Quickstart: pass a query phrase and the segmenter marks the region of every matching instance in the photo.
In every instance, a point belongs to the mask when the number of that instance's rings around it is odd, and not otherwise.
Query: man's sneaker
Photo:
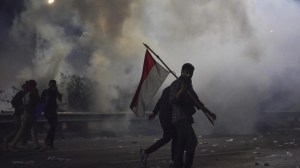
[[[147,165],[147,161],[149,154],[145,153],[145,150],[144,149],[140,149],[140,153],[141,165],[144,167],[148,166]]]
[[[36,146],[34,149],[34,151],[42,151],[47,149],[47,146]]]

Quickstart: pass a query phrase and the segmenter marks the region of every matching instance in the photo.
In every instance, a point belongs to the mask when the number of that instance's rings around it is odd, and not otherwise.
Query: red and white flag
[[[155,61],[148,50],[146,50],[143,69],[142,76],[136,92],[132,101],[130,107],[132,110],[137,116],[144,117],[145,113],[145,108],[147,104],[151,101],[160,87],[167,77],[169,73],[169,71],[167,70]]]

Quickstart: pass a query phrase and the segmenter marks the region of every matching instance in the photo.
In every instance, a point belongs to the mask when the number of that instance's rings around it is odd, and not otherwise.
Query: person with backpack
[[[57,99],[60,101],[62,100],[62,94],[58,91],[57,87],[56,82],[55,80],[50,80],[49,83],[49,88],[44,90],[41,97],[42,101],[44,104],[44,115],[48,122],[50,126],[45,139],[45,144],[48,148],[52,149],[54,148],[55,130],[56,132],[57,122],[57,111],[58,107],[56,98]]]
[[[170,87],[170,94],[169,101],[172,106],[172,122],[174,123],[176,130],[177,138],[175,150],[175,157],[174,162],[175,160],[174,167],[177,168],[191,168],[193,163],[195,150],[197,145],[197,138],[194,131],[192,125],[194,122],[192,115],[196,112],[195,108],[203,110],[205,109],[204,105],[199,99],[193,88],[192,83],[192,78],[194,70],[194,66],[189,63],[185,63],[182,67],[181,71],[181,75],[177,80],[173,81]],[[208,113],[214,121],[216,119],[216,115],[209,111]],[[185,152],[185,158],[183,162],[184,150]]]
[[[16,145],[18,144],[20,140],[25,139],[26,139],[30,131],[32,139],[32,140],[35,146],[34,150],[39,150],[41,147],[38,140],[37,133],[37,122],[35,116],[35,110],[40,98],[39,95],[37,87],[36,89],[37,84],[35,80],[30,80],[25,84],[24,89],[24,94],[22,99],[23,105],[23,112],[21,118],[21,126],[17,134],[14,138],[9,146],[8,146],[11,151],[18,151],[18,149],[16,149]]]
[[[18,91],[13,97],[11,101],[11,104],[14,109],[13,120],[13,129],[8,135],[4,137],[4,143],[6,148],[8,148],[8,145],[13,139],[17,134],[20,128],[21,124],[21,116],[23,113],[24,108],[23,105],[23,101],[22,101],[25,91],[25,84],[22,85],[22,90]]]
[[[145,149],[140,149],[140,154],[141,164],[142,168],[147,166],[147,159],[149,155],[150,154],[154,152],[172,140],[171,149],[171,158],[170,165],[172,165],[174,161],[174,152],[176,141],[176,136],[174,124],[172,122],[172,111],[171,106],[169,103],[169,99],[170,87],[168,87],[164,89],[160,98],[155,106],[154,110],[153,110],[152,114],[149,115],[149,120],[153,120],[156,116],[158,113],[161,126],[163,130],[163,137],[149,147]]]

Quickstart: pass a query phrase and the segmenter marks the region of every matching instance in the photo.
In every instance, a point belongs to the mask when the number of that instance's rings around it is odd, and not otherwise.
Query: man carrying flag
[[[175,127],[176,144],[174,145],[175,149],[174,156],[172,153],[172,159],[174,162],[174,167],[179,168],[185,167],[186,168],[190,168],[193,164],[195,149],[197,145],[197,139],[192,126],[193,120],[193,115],[196,111],[195,107],[202,110],[207,118],[213,126],[217,116],[204,106],[204,105],[199,99],[193,88],[191,79],[194,71],[194,66],[189,63],[183,64],[181,72],[181,76],[177,77],[175,73],[161,60],[159,56],[152,51],[150,47],[144,44],[164,65],[168,70],[165,69],[155,62],[148,50],[146,51],[142,76],[137,90],[130,106],[131,109],[139,116],[144,116],[145,112],[145,107],[152,99],[166,78],[169,73],[172,73],[176,79],[169,87],[169,99],[167,104],[170,104],[172,125]],[[142,166],[145,167],[147,162],[147,157],[151,152],[145,150],[141,150],[142,162]],[[186,150],[185,159],[183,159],[184,152]]]
[[[175,155],[174,164],[175,168],[191,168],[193,163],[195,151],[197,144],[197,138],[194,131],[192,125],[194,121],[192,116],[196,111],[195,107],[204,111],[214,120],[216,119],[216,115],[208,110],[204,105],[199,99],[193,88],[192,83],[192,78],[194,70],[195,69],[193,65],[189,63],[185,63],[182,67],[181,76],[172,83],[170,87],[170,93],[169,102],[172,106],[172,122],[174,123],[176,130],[176,140]],[[184,155],[185,150],[185,159],[183,159]]]
[[[140,82],[136,91],[133,99],[131,103],[130,107],[132,110],[137,116],[144,117],[145,113],[145,108],[153,98],[160,87],[167,77],[169,73],[169,71],[167,70],[155,61],[148,50],[146,50],[146,52],[144,62],[143,70]]]

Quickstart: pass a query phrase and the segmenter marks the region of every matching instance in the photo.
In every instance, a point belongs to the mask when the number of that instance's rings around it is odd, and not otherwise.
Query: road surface
[[[3,143],[0,146],[1,156],[0,158],[1,168],[53,168],[139,168],[139,148],[145,148],[159,138],[159,136],[123,136],[121,137],[104,137],[82,138],[78,137],[65,139],[58,139],[56,142],[56,148],[52,150],[38,151],[32,151],[30,141],[29,144],[29,149],[23,150],[19,152],[12,152],[5,149]],[[300,168],[300,135],[293,133],[286,134],[280,133],[275,134],[261,135],[225,136],[199,136],[195,159],[193,167],[196,168],[253,168],[265,167],[280,168]],[[170,146],[169,144],[150,155],[148,162],[148,168],[167,168],[170,160]]]

